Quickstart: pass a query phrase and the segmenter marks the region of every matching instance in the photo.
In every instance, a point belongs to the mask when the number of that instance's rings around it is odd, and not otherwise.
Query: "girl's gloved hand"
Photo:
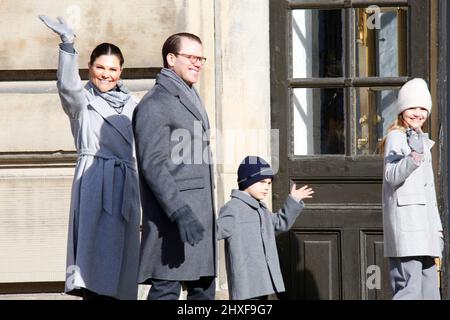
[[[415,151],[416,153],[423,154],[424,152],[424,142],[423,144],[424,139],[424,135],[421,129],[417,128],[418,129],[408,129],[406,132],[407,138],[407,142],[412,151]]]

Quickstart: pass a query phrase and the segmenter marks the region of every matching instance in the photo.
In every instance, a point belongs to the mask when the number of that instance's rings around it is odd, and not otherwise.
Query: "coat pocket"
[[[427,225],[426,217],[426,213],[424,214],[423,210],[416,205],[410,206],[402,206],[397,209],[398,221],[398,227],[401,231],[410,232],[422,231],[426,229]]]
[[[196,189],[202,189],[206,186],[205,185],[203,177],[197,177],[197,178],[177,179],[175,179],[176,184],[177,184],[179,191],[191,190]]]
[[[425,205],[426,203],[426,198],[425,194],[407,194],[401,195],[403,194],[397,194],[397,205],[400,206],[419,205]]]
[[[426,199],[425,195],[416,195],[398,195],[397,200],[398,205],[396,211],[398,226],[397,226],[401,231],[410,232],[418,231],[422,231],[426,228],[427,224],[426,203]]]

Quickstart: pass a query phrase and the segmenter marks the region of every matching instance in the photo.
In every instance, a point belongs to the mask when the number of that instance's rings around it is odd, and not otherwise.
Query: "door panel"
[[[363,299],[376,300],[388,300],[392,299],[388,270],[389,270],[388,260],[384,258],[383,251],[383,234],[377,230],[369,229],[363,229],[361,232],[361,255],[362,259],[361,268],[361,274],[366,275],[365,282],[363,278],[361,296]]]
[[[338,205],[334,206],[308,205],[291,229],[289,233],[279,237],[278,243],[285,279],[290,279],[284,298],[299,299],[383,299],[389,296],[387,260],[383,258],[382,243],[382,223],[380,217],[380,210],[370,206],[354,206]],[[376,266],[381,285],[372,286],[373,280],[369,277],[375,273],[368,266]]]
[[[289,240],[292,244],[292,256],[295,258],[291,260],[292,275],[295,285],[292,289],[292,293],[295,298],[302,299],[317,299],[332,300],[341,298],[341,282],[339,278],[341,264],[339,260],[340,254],[339,255],[340,248],[341,236],[339,231],[321,230],[310,231],[303,229],[293,229]]]

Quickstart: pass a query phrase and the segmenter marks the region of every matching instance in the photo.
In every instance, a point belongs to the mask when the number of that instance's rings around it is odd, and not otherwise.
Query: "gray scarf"
[[[128,101],[131,97],[127,88],[123,84],[121,80],[119,80],[116,87],[106,92],[102,92],[90,81],[91,86],[97,95],[101,96],[118,114],[121,114],[124,106]]]
[[[175,72],[170,69],[166,68],[162,68],[160,73],[174,81],[178,86],[188,97],[193,104],[197,109],[202,117],[204,122],[209,126],[208,119],[205,109],[197,92],[193,86],[190,86],[178,76]]]

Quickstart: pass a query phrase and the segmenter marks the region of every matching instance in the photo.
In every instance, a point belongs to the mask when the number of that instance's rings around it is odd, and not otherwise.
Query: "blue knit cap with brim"
[[[253,184],[257,182],[268,178],[273,179],[274,173],[270,166],[265,160],[260,157],[256,156],[247,156],[241,163],[238,169],[238,182],[239,190],[244,190]]]

